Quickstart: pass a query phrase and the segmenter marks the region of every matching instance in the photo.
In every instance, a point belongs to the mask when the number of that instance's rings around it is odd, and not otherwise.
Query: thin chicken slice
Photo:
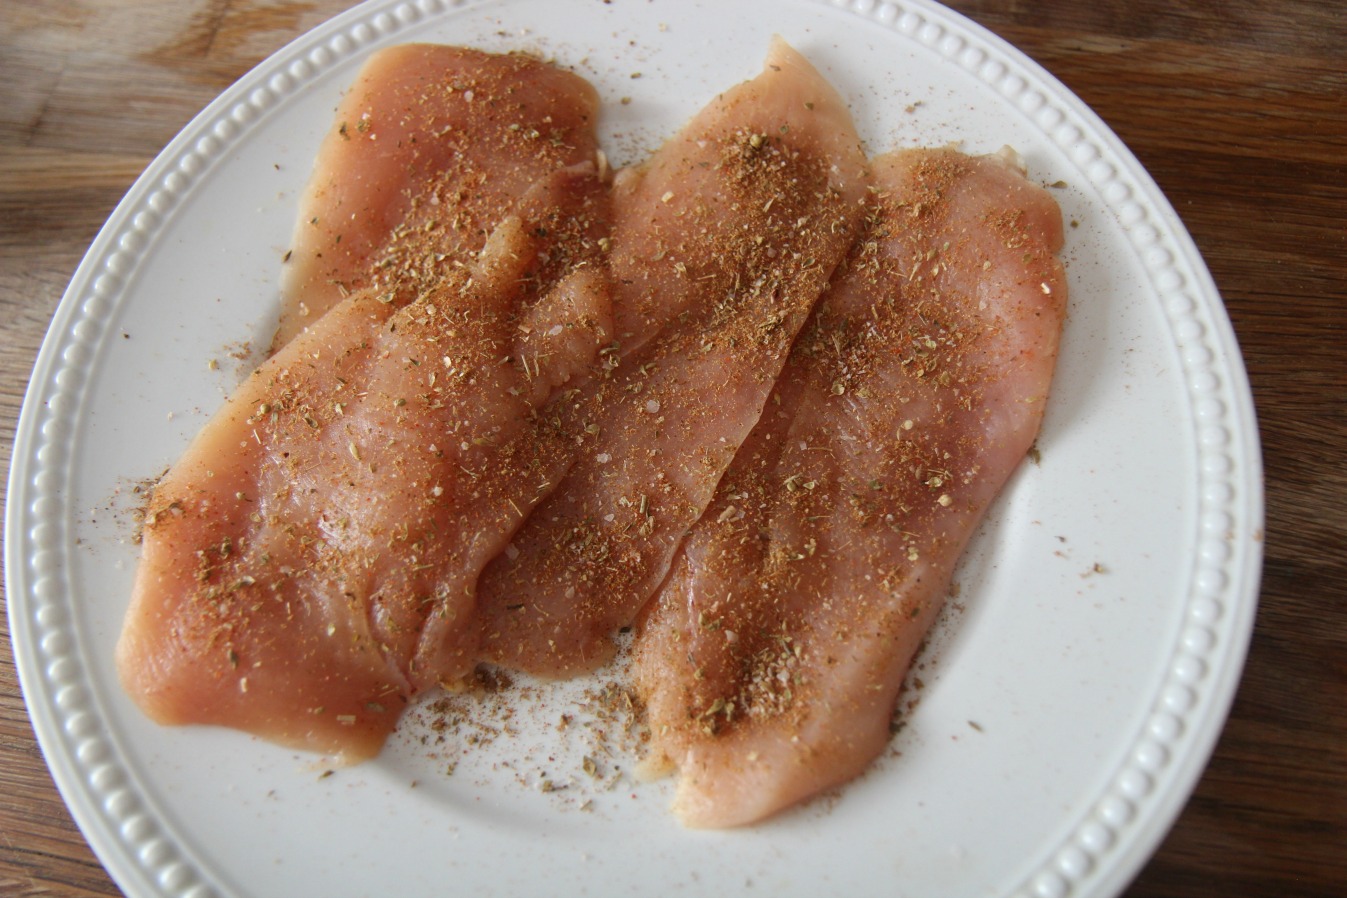
[[[886,745],[897,695],[914,654],[947,594],[954,567],[976,524],[1035,440],[1051,380],[1067,296],[1063,270],[1055,255],[1062,243],[1061,215],[1053,200],[1001,157],[971,158],[947,149],[890,153],[874,162],[875,191],[867,228],[803,331],[763,418],[743,446],[638,631],[633,663],[637,687],[647,704],[651,734],[649,767],[680,771],[674,811],[690,827],[725,827],[751,823],[858,775]]]
[[[491,54],[460,47],[408,43],[379,51],[368,60],[338,107],[331,129],[322,142],[300,208],[282,281],[282,309],[272,349],[278,349],[350,294],[369,286],[394,306],[406,305],[437,280],[444,258],[460,259],[480,250],[506,208],[545,172],[594,160],[597,147],[593,132],[598,106],[597,93],[582,78],[529,56]]]
[[[557,409],[558,428],[581,447],[573,468],[530,518],[505,553],[487,568],[480,583],[482,657],[488,661],[546,676],[562,676],[593,668],[612,656],[614,632],[630,623],[664,577],[677,545],[711,500],[716,484],[759,415],[801,325],[852,241],[862,213],[865,160],[844,102],[803,57],[778,39],[772,45],[762,74],[722,94],[642,166],[619,174],[615,186],[611,265],[615,278],[613,371]]]
[[[160,723],[222,723],[281,743],[356,760],[376,754],[412,693],[469,670],[476,660],[447,637],[472,615],[474,584],[483,565],[501,550],[558,459],[531,450],[535,410],[571,377],[584,374],[611,339],[610,295],[599,244],[607,240],[608,191],[592,164],[548,173],[543,169],[525,196],[506,206],[474,259],[447,267],[399,310],[371,286],[345,299],[260,367],[234,394],[154,490],[132,602],[116,655],[124,687]]]

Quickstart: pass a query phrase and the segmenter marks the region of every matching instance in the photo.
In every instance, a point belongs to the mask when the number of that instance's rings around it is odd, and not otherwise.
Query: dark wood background
[[[1347,894],[1347,421],[1347,7],[1338,0],[960,0],[947,4],[986,25],[1042,63],[1103,117],[1140,158],[1175,205],[1212,269],[1238,333],[1252,380],[1265,456],[1267,496],[1266,565],[1255,633],[1243,683],[1210,766],[1166,841],[1126,893],[1131,898],[1202,896],[1336,896]],[[194,113],[267,54],[350,4],[344,0],[184,0],[1,0],[0,22],[0,463],[8,468],[14,428],[32,362],[62,290],[102,223],[145,165]],[[48,774],[23,707],[6,627],[0,629],[0,896],[101,896],[119,894],[72,822]]]

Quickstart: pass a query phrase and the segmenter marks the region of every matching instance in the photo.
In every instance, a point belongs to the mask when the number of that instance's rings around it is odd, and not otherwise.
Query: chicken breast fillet
[[[608,240],[609,192],[593,161],[560,167],[571,155],[592,161],[598,151],[588,116],[593,90],[571,75],[557,107],[517,104],[530,71],[551,82],[552,70],[522,60],[510,62],[510,78],[474,76],[469,100],[451,78],[423,102],[482,104],[498,160],[461,166],[434,182],[473,194],[443,205],[443,228],[428,222],[397,237],[406,258],[302,329],[240,386],[153,490],[131,604],[117,650],[118,671],[129,694],[160,723],[219,723],[287,744],[354,760],[376,754],[410,694],[470,670],[476,657],[451,638],[471,619],[477,574],[505,543],[568,458],[533,447],[537,413],[570,378],[585,375],[612,339],[610,279],[600,249]],[[564,115],[574,120],[563,151],[532,131]],[[459,231],[456,209],[466,215],[462,241],[441,240],[443,230]],[[477,181],[490,166],[494,172],[489,202]],[[394,281],[411,292],[394,302],[384,288]],[[407,50],[419,67],[437,48]],[[454,159],[491,155],[480,147]]]
[[[426,279],[436,280],[442,258],[461,259],[481,250],[502,213],[537,180],[539,173],[593,161],[598,148],[593,133],[599,102],[593,87],[576,75],[524,54],[489,54],[471,48],[407,43],[372,54],[338,107],[332,126],[321,144],[308,185],[300,198],[299,212],[282,280],[280,321],[271,349],[278,349],[352,293],[369,286],[397,308],[417,298]]]
[[[710,506],[686,541],[638,634],[633,663],[637,688],[647,703],[651,733],[649,767],[680,772],[675,811],[691,827],[723,827],[751,823],[858,775],[887,744],[895,702],[909,664],[947,594],[954,566],[982,515],[1028,451],[1037,433],[1054,366],[1067,289],[1056,253],[1062,242],[1061,216],[1054,201],[999,157],[971,158],[950,150],[911,150],[878,158],[867,228],[805,327],[762,419],[742,447]]]
[[[865,159],[844,101],[805,59],[779,39],[773,43],[762,74],[720,95],[641,167],[620,173],[614,186],[614,223],[610,262],[614,277],[614,326],[618,337],[609,374],[567,402],[557,420],[580,448],[574,465],[501,556],[486,569],[480,584],[482,658],[547,677],[568,675],[595,667],[612,657],[614,632],[630,623],[667,573],[670,560],[687,530],[703,513],[721,476],[758,417],[799,329],[853,239],[863,210]]]

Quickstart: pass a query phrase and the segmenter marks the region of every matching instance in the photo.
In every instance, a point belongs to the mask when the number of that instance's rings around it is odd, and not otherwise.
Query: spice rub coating
[[[619,173],[614,184],[614,225],[611,246],[616,342],[609,352],[610,370],[568,404],[560,426],[579,448],[574,466],[501,555],[487,568],[479,585],[483,659],[544,676],[567,676],[596,667],[613,656],[612,635],[630,622],[657,588],[685,532],[703,513],[721,476],[758,417],[799,329],[854,237],[861,218],[866,162],[844,101],[805,59],[779,39],[773,43],[761,75],[722,94],[640,167]]]
[[[320,148],[300,208],[282,279],[282,308],[272,350],[278,349],[350,294],[369,286],[394,306],[406,305],[437,279],[444,258],[461,258],[481,250],[501,211],[545,172],[595,160],[597,145],[593,132],[598,110],[598,95],[584,79],[529,56],[491,54],[469,48],[409,43],[379,51],[367,61],[341,103]]]
[[[971,158],[950,150],[910,150],[878,158],[867,226],[804,329],[767,408],[675,560],[672,571],[638,632],[632,670],[649,714],[652,768],[680,771],[674,811],[688,826],[721,827],[751,823],[860,774],[887,743],[896,698],[909,664],[949,589],[953,567],[984,511],[1028,451],[1037,433],[1054,366],[1067,293],[1062,267],[1055,254],[1062,244],[1061,215],[1054,201],[999,157]]]
[[[485,235],[476,249],[447,249],[434,235],[407,253],[426,262],[405,305],[390,300],[377,282],[356,290],[290,340],[238,388],[154,489],[143,532],[143,552],[116,658],[122,683],[147,714],[160,722],[225,724],[285,744],[356,760],[376,754],[411,694],[469,671],[475,658],[454,640],[473,609],[473,587],[482,566],[499,551],[565,458],[535,448],[536,412],[571,378],[584,377],[612,338],[610,281],[599,245],[608,241],[609,191],[592,161],[560,169],[553,153],[516,155],[514,189],[473,213]],[[594,135],[576,135],[589,160],[595,155]],[[478,103],[493,101],[479,81]]]

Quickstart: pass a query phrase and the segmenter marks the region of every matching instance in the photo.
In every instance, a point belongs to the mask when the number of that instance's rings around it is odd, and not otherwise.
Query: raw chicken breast
[[[978,520],[1035,440],[1052,374],[1067,293],[1056,253],[1062,244],[1061,215],[1050,197],[998,157],[970,158],[949,150],[912,150],[876,159],[873,201],[867,228],[804,329],[765,413],[720,484],[714,500],[687,540],[638,635],[633,663],[638,690],[648,703],[652,767],[680,771],[675,811],[691,827],[723,827],[751,823],[860,774],[886,744],[897,695],[908,666],[949,589],[952,570]]]
[[[614,632],[630,623],[666,574],[670,559],[687,530],[702,514],[722,474],[757,419],[801,325],[852,241],[863,210],[865,160],[845,104],[804,58],[778,39],[773,43],[762,75],[721,95],[642,166],[619,174],[614,187],[614,225],[610,259],[615,289],[613,371],[558,409],[558,427],[581,447],[574,466],[479,583],[482,653],[486,660],[538,674],[559,677],[592,668],[612,657]]]
[[[490,54],[462,47],[410,44],[383,49],[369,59],[338,108],[333,125],[322,144],[303,197],[282,284],[282,310],[272,350],[278,349],[351,293],[370,285],[395,307],[408,303],[439,278],[438,256],[461,259],[481,249],[501,212],[544,172],[594,160],[597,147],[593,134],[598,96],[584,79],[528,56]]]
[[[598,247],[607,241],[608,190],[591,164],[556,171],[551,154],[542,155],[526,194],[501,200],[481,249],[470,258],[451,257],[400,310],[374,287],[359,290],[293,338],[240,387],[153,491],[131,605],[117,651],[118,668],[128,693],[160,723],[220,723],[285,744],[357,760],[376,753],[412,693],[469,671],[476,660],[450,637],[471,619],[474,582],[566,459],[534,446],[534,411],[573,376],[584,375],[612,336],[609,279]]]

